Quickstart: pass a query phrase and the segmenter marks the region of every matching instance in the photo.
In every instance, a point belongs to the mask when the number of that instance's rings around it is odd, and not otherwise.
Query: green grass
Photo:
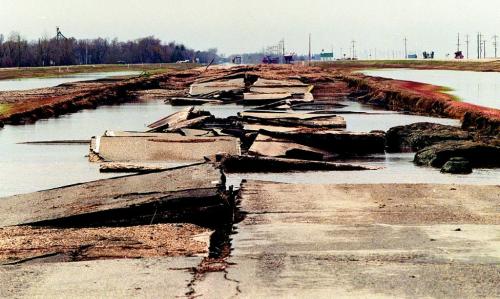
[[[0,115],[2,115],[6,113],[11,109],[11,105],[9,104],[0,104]]]

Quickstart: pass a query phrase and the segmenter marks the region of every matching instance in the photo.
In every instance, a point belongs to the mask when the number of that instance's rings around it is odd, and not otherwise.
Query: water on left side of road
[[[44,88],[53,87],[61,84],[74,82],[81,81],[88,81],[101,79],[106,78],[112,76],[128,76],[140,74],[140,72],[136,71],[120,71],[118,72],[104,72],[84,73],[80,73],[56,77],[36,78],[26,78],[14,79],[0,80],[0,91],[28,90],[31,89]]]
[[[142,131],[147,129],[146,125],[158,119],[185,108],[166,105],[161,101],[151,101],[149,102],[134,102],[110,106],[102,106],[94,110],[84,110],[55,118],[40,120],[33,124],[14,126],[8,125],[0,131],[0,197],[52,188],[60,186],[116,176],[122,174],[99,174],[98,163],[89,163],[86,156],[89,150],[89,145],[47,145],[17,144],[21,142],[34,141],[67,140],[87,140],[94,136],[102,135],[105,130],[117,130]],[[227,117],[243,110],[242,106],[234,105],[214,106],[210,105],[202,107],[217,117]]]

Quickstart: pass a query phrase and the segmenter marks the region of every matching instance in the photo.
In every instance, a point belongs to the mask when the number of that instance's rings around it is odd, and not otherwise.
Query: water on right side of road
[[[500,72],[480,72],[466,71],[444,70],[425,70],[403,69],[380,69],[378,70],[366,70],[361,73],[370,76],[375,76],[399,80],[412,81],[450,88],[452,90],[446,92],[456,97],[460,100],[469,103],[481,106],[500,109]]]

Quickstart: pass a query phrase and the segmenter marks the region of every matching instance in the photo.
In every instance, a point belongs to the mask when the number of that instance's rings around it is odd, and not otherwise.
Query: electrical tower
[[[61,33],[63,32],[61,32],[59,27],[56,27],[56,40],[64,39],[68,39]]]

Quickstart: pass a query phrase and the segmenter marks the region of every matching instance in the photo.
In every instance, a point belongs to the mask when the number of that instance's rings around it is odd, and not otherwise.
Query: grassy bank
[[[118,64],[96,65],[85,65],[65,66],[43,67],[11,68],[0,68],[0,80],[8,79],[29,78],[36,78],[61,76],[79,73],[110,72],[117,71],[144,71],[153,74],[163,73],[173,69],[178,70],[182,70],[200,66],[197,64],[187,64],[163,63],[161,64]]]
[[[0,115],[2,115],[6,113],[10,110],[11,106],[12,105],[6,104],[0,104]]]
[[[406,60],[359,60],[351,61],[347,60],[326,62],[316,62],[315,65],[325,68],[348,69],[354,70],[367,69],[392,68],[432,69],[453,70],[488,72],[500,72],[500,60],[478,61],[472,60],[415,60],[410,59]]]

